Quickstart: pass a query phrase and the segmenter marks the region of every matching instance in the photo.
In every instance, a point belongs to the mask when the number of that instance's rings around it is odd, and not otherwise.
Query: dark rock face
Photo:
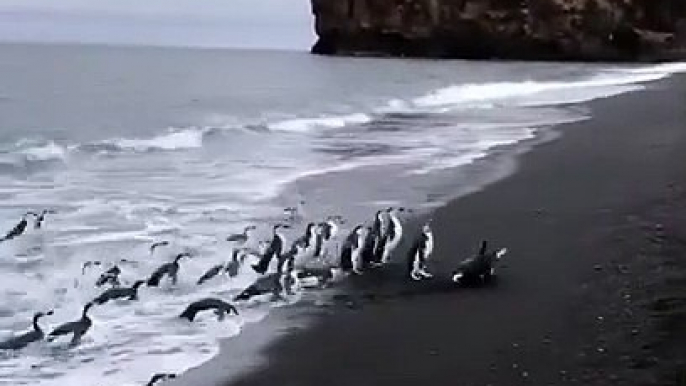
[[[425,57],[441,58],[555,60],[608,61],[645,61],[686,59],[686,0],[311,0],[315,17],[315,28],[319,39],[312,49],[312,53],[323,54]]]

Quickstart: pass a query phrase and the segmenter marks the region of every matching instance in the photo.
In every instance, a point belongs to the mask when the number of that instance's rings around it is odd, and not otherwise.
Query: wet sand
[[[590,103],[593,119],[561,127],[562,139],[542,144],[521,158],[520,168],[515,174],[471,195],[456,200],[432,214],[437,246],[432,267],[437,276],[433,281],[417,284],[403,279],[400,269],[368,276],[350,283],[347,295],[340,295],[327,307],[319,307],[310,328],[289,330],[262,352],[262,360],[229,384],[233,386],[466,385],[686,385],[686,122],[686,78],[678,76],[652,85],[645,91]],[[447,279],[457,262],[475,252],[482,238],[492,241],[493,247],[506,246],[510,251],[501,265],[496,283],[476,288],[456,288]],[[248,332],[228,341],[212,365],[194,373],[224,371],[227,378],[238,376],[229,364],[246,353]],[[284,318],[284,312],[269,318]]]

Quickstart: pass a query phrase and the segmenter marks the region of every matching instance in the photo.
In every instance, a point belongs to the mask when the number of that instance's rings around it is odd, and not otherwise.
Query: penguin
[[[238,276],[240,270],[241,264],[240,260],[244,257],[240,257],[244,252],[243,250],[235,249],[232,253],[232,257],[230,261],[225,265],[224,272],[231,278]]]
[[[147,281],[147,286],[154,287],[159,286],[161,279],[166,275],[171,278],[172,284],[176,285],[178,278],[178,273],[180,266],[179,262],[182,258],[186,257],[190,258],[192,256],[188,253],[181,253],[176,256],[173,262],[166,263],[162,265],[156,270],[152,274]]]
[[[31,212],[30,213],[36,217],[34,224],[34,229],[41,229],[44,221],[47,214],[54,214],[57,212],[53,210],[44,210],[39,214],[38,214]]]
[[[52,342],[57,338],[64,335],[73,334],[70,344],[71,346],[75,346],[79,344],[83,336],[88,332],[92,325],[92,320],[87,315],[88,311],[95,303],[89,303],[84,306],[81,318],[78,320],[62,324],[50,332],[48,336],[48,341]]]
[[[398,212],[403,212],[405,208],[399,208],[396,210],[389,208],[388,213],[390,221],[389,221],[386,234],[386,243],[383,250],[382,259],[382,264],[387,264],[390,260],[393,253],[399,245],[403,236],[403,226],[397,215]]]
[[[201,285],[220,274],[225,268],[225,264],[217,264],[212,267],[203,274],[198,280],[196,284]]]
[[[110,284],[114,287],[118,287],[120,284],[119,276],[121,273],[121,269],[116,265],[113,266],[106,271],[100,275],[95,284],[99,288],[106,284]]]
[[[382,225],[381,218],[381,211],[378,211],[371,227],[367,227],[367,229],[362,252],[362,256],[365,266],[375,266],[377,262],[377,246],[381,240]]]
[[[131,287],[116,287],[110,288],[102,293],[91,302],[98,305],[104,304],[111,300],[122,299],[134,300],[138,300],[138,290],[143,284],[147,284],[145,280],[139,280],[134,283]]]
[[[32,212],[28,212],[24,214],[18,224],[7,233],[4,237],[0,238],[0,242],[5,242],[3,241],[11,240],[22,235],[26,230],[28,225],[28,221],[27,216],[31,215],[36,216],[36,214]]]
[[[362,256],[362,251],[365,245],[366,234],[365,233],[365,227],[362,225],[358,225],[349,234],[344,242],[341,252],[340,267],[345,272],[351,272],[358,274],[362,274],[363,265]]]
[[[99,261],[86,261],[82,266],[82,275],[84,275],[87,269],[88,269],[94,266],[100,266],[103,264]]]
[[[380,210],[376,212],[374,221],[372,227],[371,235],[373,244],[367,247],[366,250],[365,259],[368,265],[375,266],[381,265],[382,260],[387,237],[387,227],[385,223],[384,212]]]
[[[263,276],[259,278],[235,297],[233,301],[244,301],[248,300],[252,297],[272,293],[272,300],[278,300],[283,299],[282,292],[286,292],[289,296],[293,294],[292,288],[294,281],[291,270],[289,269],[284,272],[281,271]]]
[[[230,242],[235,242],[241,245],[245,244],[248,240],[249,236],[248,232],[256,229],[256,226],[252,225],[245,227],[242,233],[234,234],[228,236],[226,240]]]
[[[295,206],[284,208],[284,214],[286,217],[286,221],[293,223],[297,222],[304,218],[304,210],[305,201],[300,199],[297,206]]]
[[[168,380],[174,379],[178,376],[177,375],[172,373],[157,373],[159,374],[154,374],[153,376],[146,385],[147,386],[154,386],[160,382],[164,382]]]
[[[214,310],[215,313],[220,321],[223,320],[226,315],[234,314],[239,316],[238,310],[231,304],[220,299],[214,298],[206,298],[192,303],[181,313],[179,317],[188,319],[192,323],[199,312],[210,310]]]
[[[275,257],[280,260],[286,240],[285,236],[278,231],[282,228],[286,229],[291,227],[289,225],[281,224],[276,224],[273,228],[273,236],[271,241],[267,250],[262,256],[260,260],[257,264],[252,265],[252,267],[258,274],[265,274],[269,267],[271,260]]]
[[[477,282],[488,283],[495,275],[495,270],[494,266],[496,262],[500,260],[507,252],[507,248],[502,248],[496,251],[488,252],[488,242],[484,240],[477,255],[464,260],[458,266],[452,275],[452,281],[459,284],[464,284],[470,282]]]
[[[153,255],[155,250],[160,247],[171,245],[169,241],[160,241],[154,243],[149,247],[150,255]]]
[[[432,257],[434,246],[434,238],[432,230],[428,222],[423,226],[420,234],[414,242],[410,250],[408,260],[408,273],[411,279],[417,281],[433,277],[432,273],[429,273],[426,267],[426,262]]]
[[[40,312],[35,313],[33,317],[33,330],[11,338],[0,343],[0,350],[20,350],[32,343],[43,339],[45,335],[43,331],[38,323],[41,318],[45,316],[53,315],[53,311],[44,312],[46,313]]]

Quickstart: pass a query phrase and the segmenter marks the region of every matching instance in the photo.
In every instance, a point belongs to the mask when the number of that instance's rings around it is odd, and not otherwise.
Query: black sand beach
[[[593,120],[564,126],[562,139],[543,144],[521,158],[520,171],[482,191],[454,201],[433,215],[437,246],[434,269],[440,277],[430,283],[418,285],[389,278],[381,282],[375,277],[356,284],[354,291],[317,320],[312,328],[289,332],[266,351],[266,367],[233,382],[232,386],[282,385],[394,385],[686,385],[686,149],[686,78],[678,76],[650,85],[648,90],[592,103]],[[457,261],[474,252],[483,237],[510,249],[495,284],[480,288],[453,288],[444,281]],[[230,348],[221,356],[231,362]]]

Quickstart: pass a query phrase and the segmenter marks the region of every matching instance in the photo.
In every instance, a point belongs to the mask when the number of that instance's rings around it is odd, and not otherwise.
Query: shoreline
[[[358,383],[380,385],[443,379],[442,385],[453,376],[448,369],[458,364],[464,365],[459,375],[468,384],[540,384],[544,382],[620,384],[622,371],[632,374],[656,372],[655,355],[644,355],[625,368],[621,365],[627,354],[613,359],[604,354],[624,345],[624,351],[631,352],[636,348],[613,330],[627,322],[605,315],[604,304],[619,304],[611,295],[618,290],[617,279],[606,266],[641,266],[634,256],[617,256],[616,245],[608,245],[605,233],[619,232],[615,239],[626,239],[625,213],[639,212],[635,206],[660,199],[667,184],[674,191],[684,188],[683,167],[672,162],[657,174],[648,164],[631,158],[626,151],[639,149],[661,165],[680,152],[670,147],[686,146],[686,136],[673,127],[679,116],[674,96],[682,95],[686,78],[674,75],[668,79],[650,84],[647,90],[592,102],[593,119],[554,128],[564,133],[560,140],[541,144],[520,158],[518,171],[480,191],[455,200],[437,211],[435,216],[437,240],[455,234],[470,234],[457,248],[438,242],[434,269],[445,274],[456,261],[447,256],[463,255],[473,250],[481,232],[500,236],[492,240],[498,245],[522,244],[518,237],[504,236],[511,232],[527,239],[531,255],[524,262],[523,248],[512,249],[497,285],[494,289],[460,290],[456,293],[437,291],[438,286],[414,293],[398,292],[396,285],[388,297],[365,298],[364,311],[348,306],[323,309],[322,313],[336,316],[314,318],[311,328],[281,333],[277,340],[263,346],[261,362],[235,376],[232,385],[265,385],[277,381],[301,385],[318,384],[326,373],[337,384]],[[550,196],[564,197],[565,184],[573,193],[581,193],[575,183],[586,179],[607,186],[605,194],[598,192],[600,201],[586,204],[582,201],[563,203],[541,200],[551,205],[532,206],[523,194],[531,186],[537,186]],[[238,341],[257,335],[265,326],[251,326],[238,336],[223,343],[221,353],[211,361],[221,365],[243,356]],[[639,127],[621,137],[623,149],[599,149],[626,124],[658,125],[661,130],[641,131]],[[584,236],[573,251],[563,251],[552,239],[570,236],[557,233],[568,228],[589,228],[593,231],[575,231]],[[523,235],[521,230],[511,229],[517,218],[536,228],[548,229],[545,234]],[[531,183],[559,179],[560,168],[580,180],[556,185]],[[421,340],[403,334],[409,326],[422,327],[422,323],[430,324]],[[515,302],[540,291],[542,286],[549,291],[536,305]],[[598,163],[598,170],[579,171],[578,164],[590,163],[580,152],[586,150]],[[636,318],[651,321],[644,304],[633,303],[631,312]],[[678,308],[667,300],[653,300],[658,307],[666,307],[679,317]],[[279,311],[267,317],[273,324],[283,326],[278,320],[294,310]],[[547,251],[564,252],[565,258],[551,265]],[[584,352],[600,337],[607,347],[596,347],[595,356]],[[449,337],[449,331],[463,331],[472,328],[475,336]],[[511,213],[503,212],[501,219],[488,218],[509,202]],[[226,385],[230,374],[215,374],[217,385]],[[616,172],[623,176],[603,182],[603,172]],[[408,372],[399,365],[415,359],[418,365]],[[192,384],[191,372],[172,384]],[[546,278],[536,274],[535,265],[551,270]],[[444,307],[460,304],[473,309],[471,313]],[[654,123],[639,114],[656,111],[658,116]],[[614,170],[622,160],[634,167],[630,170]],[[641,183],[626,177],[635,174],[653,183]],[[341,326],[346,326],[346,341],[338,339]],[[652,218],[649,210],[630,216]],[[496,203],[487,212],[479,202]],[[593,319],[603,321],[603,329],[599,333]],[[336,364],[346,362],[356,367],[346,370]],[[469,232],[455,232],[455,228],[462,228],[470,222]],[[632,197],[616,198],[626,191],[637,193]],[[398,325],[386,329],[383,323],[391,320]],[[597,255],[602,249],[616,260]],[[498,321],[509,320],[514,325],[501,326]],[[200,366],[197,373],[210,371],[210,367]],[[647,333],[646,340],[654,340],[655,332]],[[597,131],[610,125],[612,133]],[[660,201],[659,205],[670,206],[680,204]],[[444,344],[451,340],[463,349]],[[660,283],[660,276],[654,273],[652,281]],[[585,193],[586,202],[597,195]],[[666,233],[679,233],[676,225]],[[606,374],[606,368],[616,368],[613,374]],[[658,230],[663,236],[666,231],[663,224]],[[684,261],[677,261],[675,265],[683,269]],[[517,206],[518,201],[525,201],[529,206]],[[389,372],[394,363],[399,373]],[[633,281],[625,277],[623,286]],[[633,297],[641,298],[640,288]],[[629,336],[637,335],[632,326]],[[665,143],[667,137],[678,141]],[[642,273],[651,273],[644,265]],[[292,355],[310,351],[308,355]],[[579,365],[580,357],[587,365]],[[673,360],[682,362],[682,355]],[[533,328],[541,333],[532,335]]]

